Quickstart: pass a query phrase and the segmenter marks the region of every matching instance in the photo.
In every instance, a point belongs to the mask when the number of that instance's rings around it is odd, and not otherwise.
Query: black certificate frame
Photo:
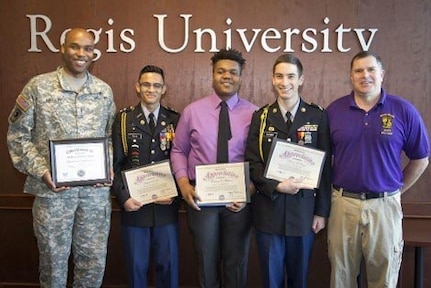
[[[316,148],[298,144],[296,143],[291,142],[291,141],[278,138],[276,138],[273,142],[271,146],[268,158],[268,160],[265,166],[264,172],[264,176],[265,178],[274,180],[276,179],[268,178],[267,176],[269,168],[272,163],[274,154],[274,152],[278,143],[281,143],[292,147],[293,148],[297,148],[306,152],[306,151],[313,152],[313,151],[322,154],[321,163],[320,161],[318,176],[319,174],[318,179],[316,185],[317,186],[312,189],[317,189],[320,185],[321,178],[324,166],[325,160],[327,156],[327,152]],[[281,183],[281,180],[277,180],[275,181],[280,181]]]
[[[61,187],[88,186],[98,184],[109,184],[111,181],[109,165],[110,163],[109,158],[108,137],[97,137],[93,138],[85,138],[53,140],[49,140],[51,175],[52,179],[56,187]],[[98,152],[103,154],[102,161],[98,163],[91,163],[96,165],[100,165],[98,168],[102,167],[101,171],[103,175],[101,177],[91,178],[85,178],[85,169],[78,169],[77,174],[80,179],[77,180],[61,181],[58,173],[60,173],[58,168],[60,157],[65,157],[65,155],[61,155],[59,151],[58,151],[61,145],[68,145],[71,149],[70,153],[75,153],[80,151],[85,153],[89,145],[94,146],[94,144],[99,144],[101,151]],[[77,166],[84,167],[87,165],[78,162]]]

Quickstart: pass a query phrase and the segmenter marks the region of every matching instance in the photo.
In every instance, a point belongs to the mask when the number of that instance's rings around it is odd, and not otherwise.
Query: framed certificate
[[[127,170],[122,171],[123,182],[131,197],[144,204],[152,203],[160,199],[169,198],[178,196],[176,185],[171,170],[169,160],[158,162],[158,163],[141,166]]]
[[[248,184],[250,180],[249,175],[249,167],[248,162],[242,162],[238,163],[229,163],[205,165],[200,165],[196,166],[196,185],[195,189],[201,200],[196,203],[200,206],[223,206],[232,202],[250,202],[250,197],[248,189]]]
[[[105,136],[100,138],[88,138],[57,140],[49,140],[51,172],[53,181],[57,187],[66,186],[78,186],[93,185],[99,183],[110,183],[109,155],[108,152],[108,140]]]
[[[311,188],[315,188],[319,187],[320,179],[326,154],[324,151],[292,143],[281,139],[276,139],[272,144],[269,157],[264,174],[266,178],[276,180],[280,182],[290,178],[294,179],[302,183]]]

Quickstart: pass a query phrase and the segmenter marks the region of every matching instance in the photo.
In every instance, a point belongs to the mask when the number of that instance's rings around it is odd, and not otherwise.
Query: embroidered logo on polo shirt
[[[380,115],[382,123],[382,129],[381,134],[384,135],[391,135],[393,134],[392,129],[393,124],[393,120],[395,117],[394,115],[387,113]]]

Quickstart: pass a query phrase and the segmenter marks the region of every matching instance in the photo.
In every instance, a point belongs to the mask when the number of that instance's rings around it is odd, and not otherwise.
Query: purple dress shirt
[[[171,152],[171,162],[176,179],[187,177],[191,180],[195,180],[195,165],[216,164],[218,125],[221,99],[214,93],[188,105],[184,110],[177,126]],[[257,106],[241,98],[236,94],[226,101],[228,105],[232,137],[229,141],[229,162],[243,162],[248,131],[253,113],[257,110]]]

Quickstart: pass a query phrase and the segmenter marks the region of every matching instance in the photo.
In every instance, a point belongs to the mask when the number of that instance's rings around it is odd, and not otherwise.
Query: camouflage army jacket
[[[25,183],[24,192],[44,197],[56,197],[64,193],[54,193],[48,189],[41,179],[44,174],[50,169],[49,158],[49,140],[94,137],[110,137],[116,110],[112,90],[109,85],[87,72],[87,79],[80,92],[73,91],[62,74],[62,68],[60,67],[55,71],[33,77],[26,85],[17,99],[14,107],[9,117],[9,127],[7,137],[7,144],[13,164],[17,169],[28,176]],[[85,187],[80,187],[76,189],[85,189]]]

